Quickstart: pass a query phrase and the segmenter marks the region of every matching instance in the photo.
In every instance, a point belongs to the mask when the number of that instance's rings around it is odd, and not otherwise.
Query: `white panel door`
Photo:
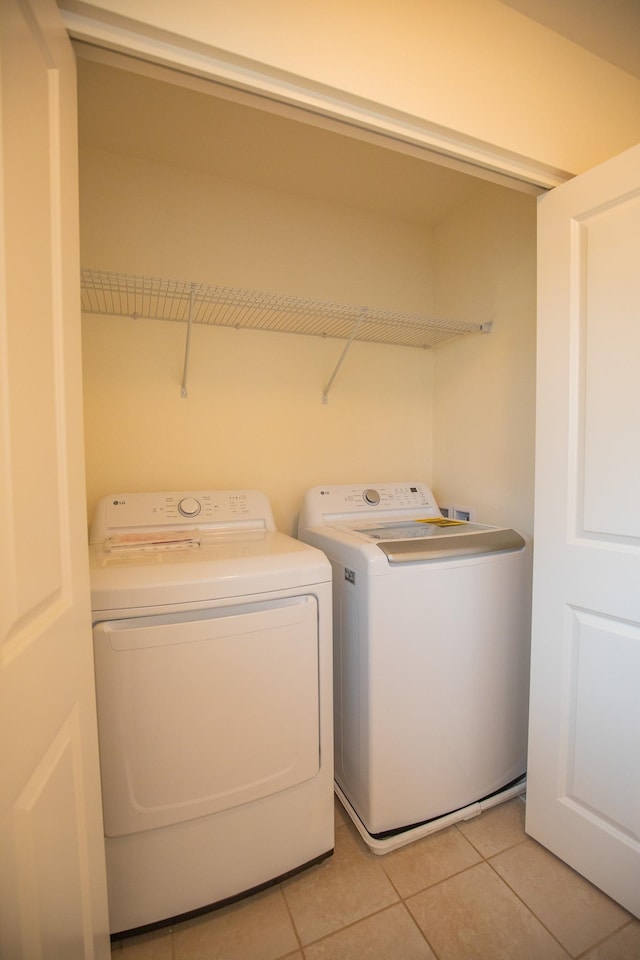
[[[75,70],[71,47],[53,0],[2,0],[0,7],[0,477],[0,859],[0,955],[7,960],[77,960],[109,957],[108,922],[99,783],[89,602],[81,409]]]
[[[640,917],[640,146],[552,191],[539,202],[539,299],[535,549],[527,831],[634,914]]]

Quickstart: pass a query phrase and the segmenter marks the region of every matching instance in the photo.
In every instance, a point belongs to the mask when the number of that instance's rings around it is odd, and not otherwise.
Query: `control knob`
[[[182,516],[189,518],[197,517],[201,510],[201,504],[194,498],[187,497],[179,501],[178,506],[178,510]]]
[[[363,494],[363,498],[365,502],[371,505],[378,505],[380,501],[380,495],[377,490],[373,489],[366,489]]]

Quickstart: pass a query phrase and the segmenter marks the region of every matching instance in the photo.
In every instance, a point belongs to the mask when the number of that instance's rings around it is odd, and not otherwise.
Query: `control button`
[[[365,502],[371,505],[375,505],[379,504],[380,500],[380,495],[377,490],[373,489],[366,489],[363,494],[363,498]]]
[[[197,516],[201,510],[201,506],[198,500],[194,498],[184,498],[178,502],[178,510],[182,516],[190,518]]]

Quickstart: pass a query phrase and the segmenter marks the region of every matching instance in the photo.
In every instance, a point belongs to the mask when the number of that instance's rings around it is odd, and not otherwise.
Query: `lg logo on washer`
[[[114,500],[113,503],[114,506],[125,505],[127,501],[123,500]]]

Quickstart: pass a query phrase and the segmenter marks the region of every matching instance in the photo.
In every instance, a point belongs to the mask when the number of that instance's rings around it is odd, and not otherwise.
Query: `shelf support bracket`
[[[180,393],[181,398],[188,398],[187,381],[188,367],[190,351],[193,316],[193,311],[196,289],[196,284],[192,283],[190,287],[190,294],[185,347],[185,351],[182,382]]]
[[[367,313],[367,308],[363,308],[360,314],[352,332],[342,352],[331,376],[322,394],[322,403],[327,405],[329,392],[332,386],[338,372],[356,336],[363,320]]]

